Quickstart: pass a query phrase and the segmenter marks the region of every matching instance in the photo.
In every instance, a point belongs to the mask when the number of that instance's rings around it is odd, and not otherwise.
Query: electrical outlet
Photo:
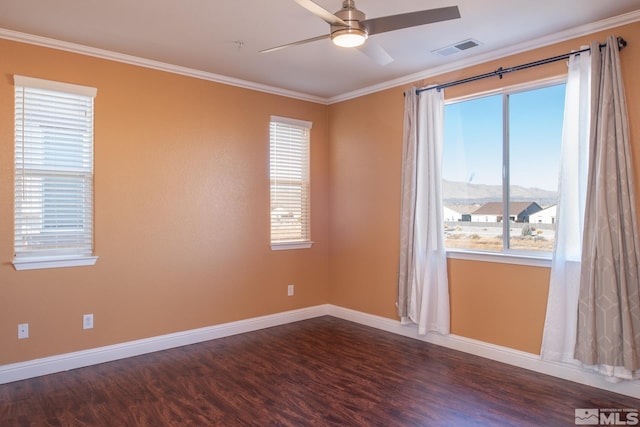
[[[83,329],[91,329],[94,327],[94,323],[93,314],[86,314],[84,315],[83,316]]]
[[[28,322],[23,324],[19,324],[18,327],[18,339],[25,339],[29,337],[29,326]]]
[[[294,294],[294,284],[290,284],[288,285],[287,294],[289,296],[293,296]]]

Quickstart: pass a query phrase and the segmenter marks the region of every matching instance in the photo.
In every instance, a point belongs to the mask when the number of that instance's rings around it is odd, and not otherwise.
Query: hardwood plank
[[[8,384],[0,385],[0,426],[265,426],[550,426],[575,425],[575,408],[640,408],[640,400],[540,374],[327,316],[202,343]]]

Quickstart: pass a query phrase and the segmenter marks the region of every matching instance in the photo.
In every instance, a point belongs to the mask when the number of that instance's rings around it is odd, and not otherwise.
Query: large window
[[[443,158],[443,190],[445,241],[447,248],[487,251],[542,254],[552,252],[555,236],[555,224],[565,85],[556,84],[502,92],[448,103],[445,107],[445,122]]]
[[[307,248],[311,246],[310,233],[310,194],[309,171],[310,133],[311,122],[272,116],[270,124],[270,181],[271,245],[273,249],[288,249]]]
[[[14,264],[17,269],[44,268],[94,264],[96,259],[93,255],[93,102],[97,91],[93,88],[14,75],[15,91],[15,142],[14,241],[15,255]]]

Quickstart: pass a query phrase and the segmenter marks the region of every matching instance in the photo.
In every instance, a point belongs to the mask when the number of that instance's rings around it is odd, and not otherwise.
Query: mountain
[[[469,202],[477,204],[482,204],[493,201],[502,201],[502,185],[494,185],[476,184],[443,180],[443,201],[445,205],[469,204]],[[535,188],[529,188],[515,185],[511,187],[511,201],[534,201],[543,206],[547,206],[557,203],[557,192]]]

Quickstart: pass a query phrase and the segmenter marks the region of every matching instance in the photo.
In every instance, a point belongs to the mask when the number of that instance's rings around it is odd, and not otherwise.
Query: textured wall
[[[330,204],[331,280],[330,299],[333,304],[395,319],[396,278],[399,248],[399,224],[402,142],[403,92],[407,86],[388,90],[330,106]],[[452,333],[533,353],[539,353],[545,313],[549,276],[549,268],[532,267],[451,259],[449,264]],[[640,188],[640,85],[635,75],[640,66],[640,22],[616,29],[565,42],[416,82],[416,86],[452,81],[569,52],[593,40],[604,41],[609,34],[623,36],[630,44],[620,55],[625,80],[636,174],[636,187]],[[454,98],[527,82],[566,74],[566,63],[557,63],[505,75],[503,79],[492,78],[446,89],[445,97]]]
[[[0,256],[0,365],[185,330],[326,303],[328,274],[328,139],[327,106],[60,51],[0,40]],[[95,105],[95,249],[99,258],[96,266],[16,272],[10,262],[13,257],[13,74],[93,86],[98,89]],[[269,244],[269,177],[268,173],[269,119],[271,114],[312,121],[312,237],[316,244],[309,250],[271,251]],[[30,339],[17,341],[17,324],[30,323]],[[95,329],[86,331],[81,329],[83,313],[94,313]],[[296,296],[287,298],[288,283],[296,284]]]

